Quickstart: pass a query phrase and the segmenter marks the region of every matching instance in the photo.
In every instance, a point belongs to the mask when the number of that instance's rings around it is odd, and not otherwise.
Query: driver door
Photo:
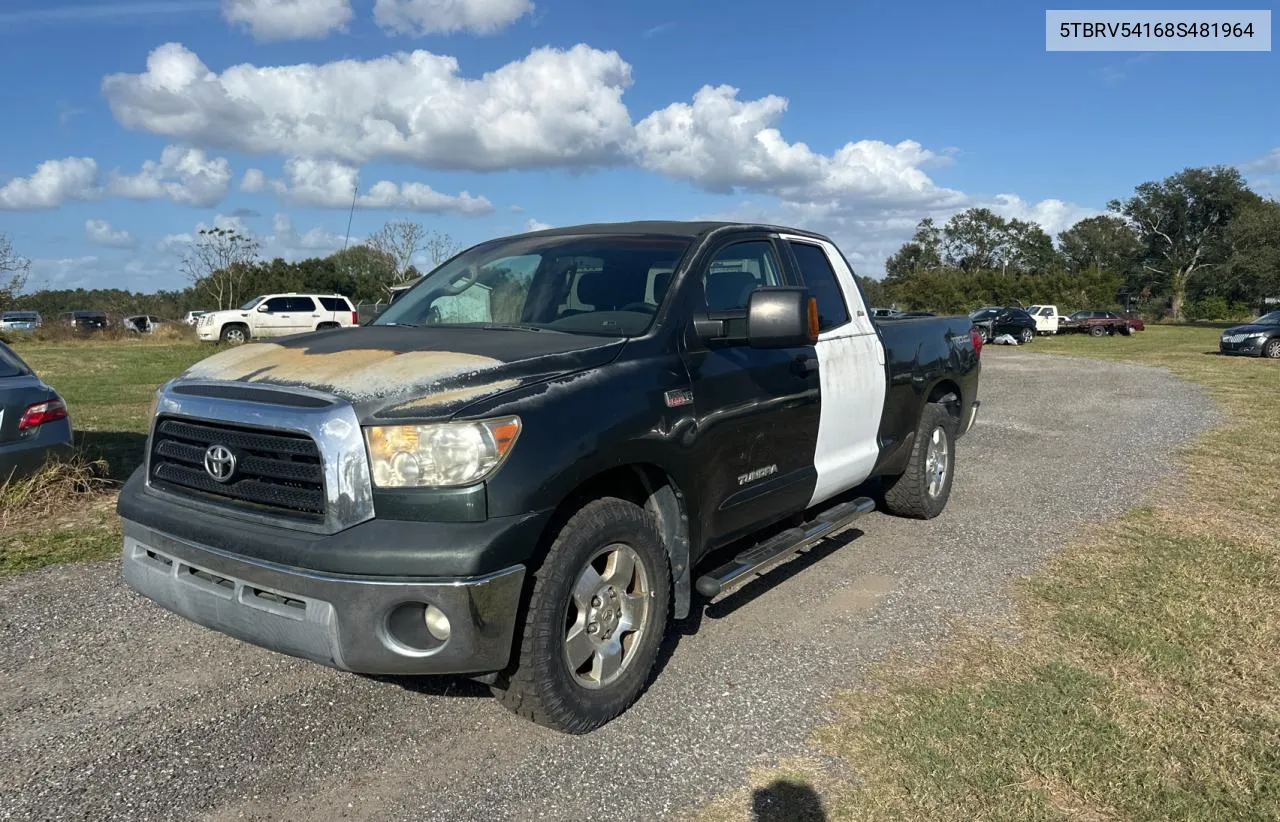
[[[700,529],[710,547],[717,547],[806,507],[815,487],[817,474],[813,459],[819,424],[820,401],[816,351],[812,345],[775,349],[752,348],[744,341],[704,341],[690,333],[681,352],[691,381],[697,426],[690,459],[705,468],[699,515]],[[729,241],[704,260],[684,295],[690,302],[692,313],[741,317],[729,320],[731,331],[738,323],[745,336],[745,311],[751,291],[759,287],[796,284],[779,262],[786,257],[772,237],[750,235]]]

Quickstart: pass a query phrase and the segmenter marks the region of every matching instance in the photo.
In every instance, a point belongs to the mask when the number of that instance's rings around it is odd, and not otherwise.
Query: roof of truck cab
[[[769,224],[716,221],[632,221],[624,222],[587,224],[559,227],[516,235],[524,237],[541,236],[604,235],[667,236],[693,239],[721,229],[758,230],[792,233],[822,239],[827,239],[822,235],[805,230]]]

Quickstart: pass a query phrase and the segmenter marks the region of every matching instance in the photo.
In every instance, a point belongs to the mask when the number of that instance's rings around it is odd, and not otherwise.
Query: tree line
[[[1109,213],[1081,220],[1052,239],[1037,223],[1002,217],[983,207],[958,213],[941,226],[927,218],[918,223],[914,236],[886,261],[886,276],[882,281],[864,280],[870,301],[877,305],[960,313],[981,305],[1052,303],[1063,309],[1116,307],[1127,294],[1132,306],[1152,315],[1183,319],[1219,319],[1258,311],[1266,298],[1280,298],[1280,203],[1252,192],[1236,168],[1188,168],[1161,181],[1144,182],[1129,197],[1108,202]]]
[[[392,286],[416,278],[420,273],[413,260],[422,258],[431,269],[461,250],[448,234],[424,229],[419,223],[393,220],[365,241],[329,255],[293,261],[281,259],[263,260],[259,240],[246,233],[219,227],[198,231],[178,264],[190,284],[184,289],[141,294],[121,289],[59,289],[22,293],[30,263],[16,255],[8,238],[0,234],[0,309],[35,310],[47,319],[69,311],[87,309],[101,310],[113,317],[148,314],[175,320],[189,311],[234,308],[261,294],[293,291],[343,294],[357,303],[389,302]]]

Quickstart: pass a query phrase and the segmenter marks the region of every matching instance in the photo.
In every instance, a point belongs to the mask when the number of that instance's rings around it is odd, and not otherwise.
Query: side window
[[[791,241],[790,246],[799,266],[802,277],[812,296],[816,298],[819,315],[819,327],[822,332],[846,323],[850,320],[846,300],[824,249],[815,245]]]
[[[344,298],[336,297],[320,297],[320,301],[325,311],[340,312],[344,312],[352,310]]]
[[[294,297],[289,299],[288,304],[288,310],[297,313],[310,313],[316,311],[316,305],[313,299],[309,297]]]
[[[767,241],[750,241],[731,245],[719,251],[709,264],[703,278],[706,306],[709,311],[746,309],[751,291],[763,286],[781,285],[780,268],[772,244]]]
[[[266,303],[266,311],[272,313],[285,313],[291,310],[289,305],[290,301],[288,297],[276,297],[269,299]]]

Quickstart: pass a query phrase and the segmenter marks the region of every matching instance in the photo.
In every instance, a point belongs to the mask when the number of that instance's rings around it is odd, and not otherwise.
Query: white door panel
[[[885,353],[850,269],[836,247],[830,243],[800,236],[783,235],[783,241],[816,245],[823,248],[849,310],[850,321],[820,334],[815,347],[819,364],[821,411],[814,461],[817,479],[810,505],[816,505],[865,481],[870,474],[879,456],[879,431],[886,393]]]

